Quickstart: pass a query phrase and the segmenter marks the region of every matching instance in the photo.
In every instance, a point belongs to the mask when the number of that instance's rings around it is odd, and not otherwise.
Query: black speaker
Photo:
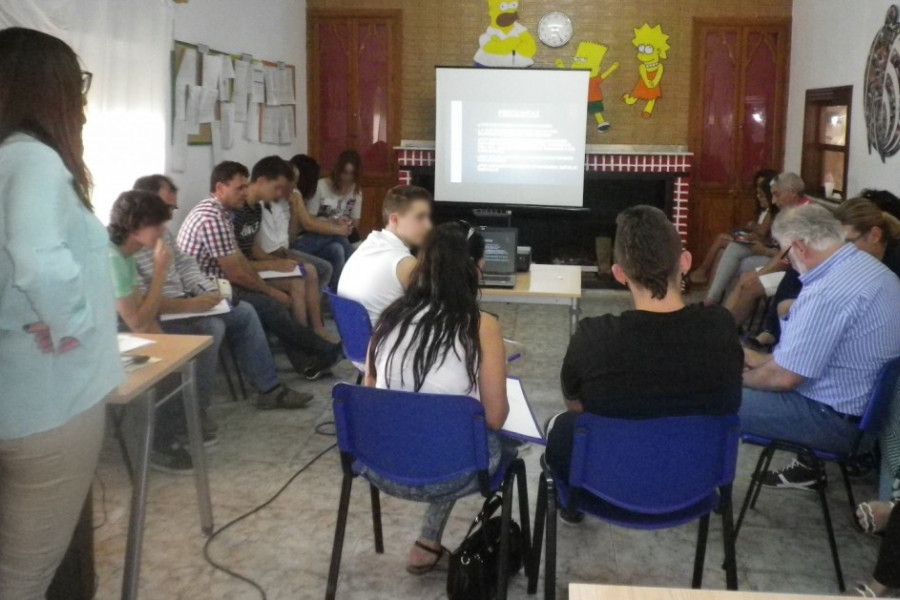
[[[531,246],[517,246],[516,261],[516,270],[519,272],[527,272],[530,270],[531,258]]]

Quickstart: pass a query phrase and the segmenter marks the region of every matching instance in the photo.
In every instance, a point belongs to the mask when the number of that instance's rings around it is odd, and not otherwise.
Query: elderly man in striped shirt
[[[841,225],[825,208],[814,204],[785,210],[774,222],[772,232],[782,249],[787,249],[792,266],[800,273],[803,290],[782,323],[783,337],[771,356],[745,350],[744,390],[740,414],[743,431],[834,452],[848,451],[857,434],[859,421],[882,365],[900,355],[900,279],[878,260],[844,241]],[[812,469],[797,459],[783,469],[764,474],[763,484],[774,487],[809,488],[817,483]]]

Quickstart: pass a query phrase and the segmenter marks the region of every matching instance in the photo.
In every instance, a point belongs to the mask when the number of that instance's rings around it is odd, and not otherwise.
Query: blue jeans
[[[342,236],[320,234],[316,233],[304,233],[294,242],[292,249],[319,257],[329,262],[332,268],[332,274],[328,285],[332,290],[336,290],[344,264],[354,250],[348,239]]]
[[[442,534],[456,500],[476,493],[480,490],[477,475],[472,475],[453,481],[440,484],[420,486],[410,486],[383,479],[364,470],[360,474],[385,493],[395,497],[412,501],[428,503],[420,531],[420,538],[440,544]],[[489,471],[492,476],[501,463],[501,458],[514,456],[520,443],[500,436],[493,432],[489,432]]]
[[[771,392],[744,388],[741,407],[739,413],[742,431],[773,439],[796,443],[818,450],[840,453],[849,451],[859,432],[858,424],[845,419],[827,405],[805,397],[795,391],[781,392]]]

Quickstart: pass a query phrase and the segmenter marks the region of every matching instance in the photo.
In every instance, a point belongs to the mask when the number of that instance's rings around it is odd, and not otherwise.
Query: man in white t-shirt
[[[338,286],[338,295],[358,301],[366,308],[374,326],[385,309],[403,294],[416,263],[409,249],[420,247],[431,228],[431,212],[432,196],[426,189],[416,186],[396,186],[388,192],[383,205],[383,216],[384,228],[380,231],[373,231],[351,256],[344,267]]]

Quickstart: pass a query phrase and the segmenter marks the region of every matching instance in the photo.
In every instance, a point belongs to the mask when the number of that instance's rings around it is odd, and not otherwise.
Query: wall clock
[[[554,11],[546,14],[540,19],[538,26],[538,35],[541,42],[547,46],[553,48],[559,48],[564,46],[574,37],[574,27],[571,18],[565,13],[558,11]]]

